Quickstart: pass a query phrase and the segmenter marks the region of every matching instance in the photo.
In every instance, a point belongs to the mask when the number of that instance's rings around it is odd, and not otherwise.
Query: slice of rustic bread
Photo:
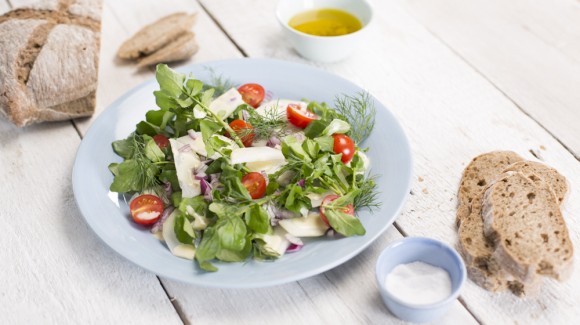
[[[538,176],[534,175],[527,177],[523,174],[518,172],[508,172],[506,175],[491,185],[486,191],[483,198],[482,211],[484,233],[496,246],[492,259],[496,261],[511,274],[518,279],[525,282],[535,278],[537,274],[548,276],[561,280],[567,278],[570,274],[572,263],[573,249],[565,222],[560,211],[558,202],[550,186]]]
[[[175,13],[160,19],[155,22],[144,27],[129,39],[122,44],[117,53],[118,57],[124,59],[136,59],[144,57],[151,54],[173,42],[183,34],[190,31],[196,20],[197,14]]]
[[[458,250],[464,259],[469,276],[472,281],[483,288],[490,291],[503,291],[508,289],[517,296],[532,295],[537,292],[541,284],[539,279],[530,279],[525,282],[520,281],[510,276],[493,257],[493,253],[495,248],[494,243],[486,238],[484,234],[484,227],[481,215],[483,193],[480,193],[478,197],[473,200],[471,212],[467,217],[465,217],[459,228],[459,237]]]
[[[472,203],[476,198],[481,198],[483,192],[492,181],[496,179],[499,174],[510,165],[519,161],[523,161],[523,158],[511,151],[494,151],[475,157],[465,169],[461,180],[458,192],[458,211],[456,217],[456,223],[459,226],[463,219],[470,215]]]
[[[177,38],[166,46],[143,58],[137,65],[139,68],[159,63],[185,60],[193,55],[198,51],[199,47],[194,33],[188,31]]]
[[[528,177],[535,174],[547,182],[555,194],[559,204],[562,205],[566,197],[568,190],[568,184],[566,178],[555,169],[539,162],[527,161],[520,161],[522,162],[517,162],[509,166],[503,172],[519,172]]]

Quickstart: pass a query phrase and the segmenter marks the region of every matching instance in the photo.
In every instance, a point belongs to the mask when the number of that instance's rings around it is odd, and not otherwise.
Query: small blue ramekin
[[[384,249],[377,260],[376,269],[376,278],[380,291],[381,296],[388,309],[397,317],[403,320],[419,323],[431,322],[443,316],[448,310],[458,296],[466,278],[466,271],[464,262],[455,249],[439,241],[433,239],[421,237],[408,237],[394,242]],[[410,263],[420,261],[446,270],[451,278],[452,290],[451,295],[444,300],[433,304],[424,305],[414,305],[402,301],[386,290],[385,283],[386,277],[397,265]]]

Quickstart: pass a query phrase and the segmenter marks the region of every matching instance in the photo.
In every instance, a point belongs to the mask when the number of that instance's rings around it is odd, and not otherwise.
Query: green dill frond
[[[359,187],[361,193],[355,198],[353,203],[357,210],[361,208],[367,208],[371,211],[380,207],[381,203],[378,199],[378,195],[379,193],[376,188],[377,184],[376,183],[377,175],[367,176],[360,182]]]
[[[334,103],[336,111],[347,119],[347,121],[351,126],[350,137],[358,144],[362,143],[371,133],[374,127],[376,111],[373,100],[368,92],[363,91],[351,96],[343,94],[336,97]]]
[[[230,89],[236,86],[233,81],[225,77],[221,74],[218,74],[212,67],[207,66],[203,67],[208,71],[210,75],[209,79],[210,79],[207,85],[208,88],[212,88],[215,90],[214,97],[218,97]]]

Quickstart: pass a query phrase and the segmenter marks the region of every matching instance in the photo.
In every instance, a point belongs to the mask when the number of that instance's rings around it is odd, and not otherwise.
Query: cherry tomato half
[[[161,134],[158,134],[154,136],[153,139],[157,145],[160,149],[164,149],[164,148],[168,147],[169,143],[169,139],[165,136]]]
[[[233,120],[229,125],[233,130],[240,138],[242,142],[245,147],[249,147],[252,145],[255,135],[253,128],[251,124],[239,119],[237,120]],[[228,133],[226,136],[231,137]]]
[[[326,225],[331,226],[324,212],[325,212],[324,208],[331,202],[339,198],[340,196],[333,194],[331,194],[326,196],[323,200],[319,209],[320,211],[320,216],[322,220]],[[354,205],[350,204],[348,205],[342,209],[342,212],[354,216]]]
[[[319,118],[313,113],[304,108],[298,104],[289,104],[287,108],[287,118],[291,124],[297,127],[301,128],[305,128],[313,121]]]
[[[241,94],[243,101],[254,108],[257,108],[263,100],[265,96],[265,90],[261,85],[253,83],[249,83],[243,85],[238,88],[238,92]]]
[[[143,225],[150,225],[156,222],[161,216],[164,210],[164,206],[162,200],[158,197],[154,195],[148,194],[143,194],[132,200],[130,204],[130,210],[133,220],[137,223]]]
[[[242,182],[243,186],[247,189],[252,199],[258,199],[264,196],[266,189],[266,181],[264,177],[261,173],[255,172],[250,172],[242,177]]]
[[[341,161],[346,164],[353,158],[355,151],[355,146],[354,142],[351,138],[346,135],[342,134],[333,134],[334,141],[333,150],[337,154],[342,153]]]

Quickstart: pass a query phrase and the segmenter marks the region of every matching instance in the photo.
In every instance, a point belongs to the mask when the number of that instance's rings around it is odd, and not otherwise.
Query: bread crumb
[[[424,194],[428,194],[428,190],[425,188],[423,188],[422,191]]]
[[[547,148],[543,145],[540,145],[540,149],[545,151],[546,149]]]
[[[418,180],[419,182],[423,182],[425,180],[420,176],[419,175]]]

